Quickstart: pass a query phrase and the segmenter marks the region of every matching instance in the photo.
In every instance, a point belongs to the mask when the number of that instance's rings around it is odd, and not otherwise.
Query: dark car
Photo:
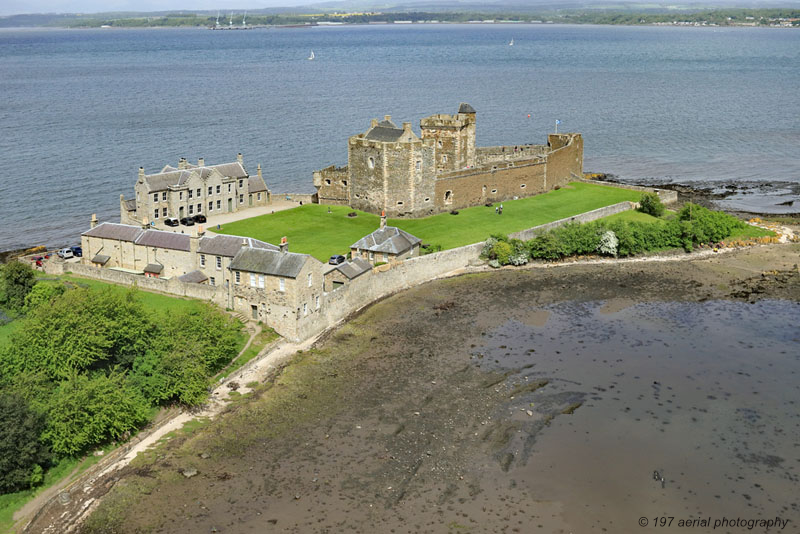
[[[331,256],[328,263],[332,265],[338,265],[346,261],[346,258],[342,255],[333,255],[335,256]]]
[[[179,222],[177,218],[166,218],[164,221],[164,225],[174,227],[179,225]]]
[[[180,224],[187,226],[191,226],[194,225],[194,221],[193,218],[192,218],[185,217],[180,219]]]
[[[80,246],[72,246],[71,249],[72,250],[75,257],[82,257],[82,247]]]
[[[202,214],[198,214],[194,216],[193,219],[195,223],[205,223],[207,220],[206,216]]]

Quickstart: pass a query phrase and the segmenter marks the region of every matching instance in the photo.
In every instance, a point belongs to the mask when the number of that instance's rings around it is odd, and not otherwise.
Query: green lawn
[[[504,214],[496,215],[494,207],[479,206],[460,210],[458,216],[445,213],[421,219],[389,219],[388,224],[403,229],[429,243],[448,249],[483,241],[491,234],[501,233],[507,234],[623,201],[638,201],[642,193],[630,190],[577,182],[558,190],[527,198],[502,202]],[[251,237],[275,244],[287,235],[291,251],[309,254],[325,262],[331,255],[348,253],[350,245],[379,227],[379,216],[360,212],[353,219],[346,216],[353,210],[345,206],[329,206],[313,204],[226,224],[220,231],[229,234]]]

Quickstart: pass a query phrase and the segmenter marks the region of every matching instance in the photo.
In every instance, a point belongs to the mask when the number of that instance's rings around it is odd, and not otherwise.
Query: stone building
[[[370,262],[360,257],[357,257],[349,261],[336,265],[328,265],[324,268],[323,273],[324,283],[323,287],[325,292],[331,292],[344,286],[353,280],[371,271],[373,266]]]
[[[351,258],[355,259],[360,258],[368,262],[373,266],[379,263],[395,263],[411,257],[419,257],[421,239],[414,236],[398,228],[386,225],[386,216],[384,212],[381,217],[380,228],[351,245]]]
[[[463,102],[455,115],[438,114],[420,120],[420,137],[414,133],[409,122],[398,128],[387,114],[381,122],[374,118],[368,131],[350,137],[348,141],[348,164],[343,167],[331,166],[313,173],[319,203],[344,205],[374,213],[385,211],[392,216],[420,217],[439,212],[537,194],[582,177],[583,145],[581,134],[572,133],[548,135],[548,145],[527,145],[488,147],[476,147],[476,110]]]
[[[148,175],[140,166],[133,199],[126,199],[120,195],[120,219],[123,224],[139,225],[153,223],[158,224],[167,218],[180,218],[203,214],[209,217],[216,214],[235,212],[252,207],[268,205],[271,195],[263,179],[260,164],[256,176],[249,176],[244,166],[241,152],[235,162],[208,166],[202,157],[195,166],[182,157],[177,168],[167,165],[158,173]]]

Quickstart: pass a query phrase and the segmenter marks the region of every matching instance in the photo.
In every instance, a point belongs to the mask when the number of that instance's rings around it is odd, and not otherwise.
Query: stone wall
[[[477,159],[476,164],[480,166],[492,163],[525,159],[530,159],[533,157],[544,157],[551,149],[545,145],[520,145],[510,146],[501,146],[481,147],[477,148]]]
[[[63,271],[86,277],[128,286],[136,285],[141,289],[207,301],[224,308],[226,304],[226,296],[224,290],[201,284],[184,283],[176,278],[168,279],[150,278],[105,268],[97,268],[89,265],[71,264],[62,264]]]
[[[605,186],[644,192],[656,192],[663,204],[669,204],[677,202],[678,198],[678,194],[676,191],[640,186],[615,183],[595,180],[583,179],[578,180],[585,183],[599,184]]]
[[[438,211],[458,209],[512,199],[516,197],[524,197],[546,192],[544,161],[536,159],[522,162],[502,162],[488,168],[469,169],[443,175],[436,180],[435,195],[436,206]]]
[[[537,226],[532,228],[509,234],[510,238],[520,239],[526,241],[546,231],[568,223],[581,223],[590,222],[605,217],[633,209],[638,205],[632,202],[625,201],[613,205],[607,206],[555,221]]]
[[[332,165],[328,167],[313,173],[313,179],[314,185],[318,190],[319,204],[349,205],[349,189],[347,185],[349,175],[347,166],[339,167]]]
[[[546,183],[545,187],[549,190],[557,186],[563,186],[572,181],[583,179],[583,142],[581,134],[550,134],[547,139],[552,150],[547,157]]]

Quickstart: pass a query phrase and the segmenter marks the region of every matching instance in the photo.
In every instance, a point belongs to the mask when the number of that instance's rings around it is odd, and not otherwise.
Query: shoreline
[[[725,301],[755,302],[759,300],[778,299],[800,300],[799,244],[777,244],[730,250],[725,254],[697,253],[646,261],[582,261],[499,269],[469,268],[445,278],[402,291],[370,304],[303,345],[302,349],[311,354],[342,342],[344,333],[359,331],[374,319],[376,313],[383,318],[394,303],[433,292],[439,301],[446,301],[434,315],[438,319],[447,315],[448,303],[452,297],[447,287],[465,288],[473,283],[480,285],[499,284],[497,297],[501,303],[519,283],[527,286],[536,279],[537,308],[571,300],[604,299],[609,309],[620,310],[638,303],[653,302],[686,302]],[[284,372],[294,373],[293,361],[300,356],[292,350],[293,344],[282,343],[279,358],[270,352],[251,362],[253,367],[240,370],[216,388],[219,393],[230,380],[256,380],[270,384],[272,375],[279,382]],[[142,468],[138,460],[131,466],[108,467],[101,473],[91,477],[87,486],[76,482],[75,487],[81,487],[80,498],[76,495],[68,509],[80,508],[80,516],[89,505],[94,510],[99,500],[117,480],[140,476]],[[183,413],[175,421],[185,422],[199,416],[221,414],[211,424],[222,424],[240,410],[232,406],[227,410],[215,397],[204,413]],[[48,523],[65,514],[65,507],[54,500],[48,505],[50,510],[38,515],[28,532],[42,532]],[[164,452],[171,456],[185,442],[185,438],[175,436]],[[415,319],[397,318],[397,327]],[[136,455],[127,453],[125,464]],[[263,395],[260,387],[253,402]]]

